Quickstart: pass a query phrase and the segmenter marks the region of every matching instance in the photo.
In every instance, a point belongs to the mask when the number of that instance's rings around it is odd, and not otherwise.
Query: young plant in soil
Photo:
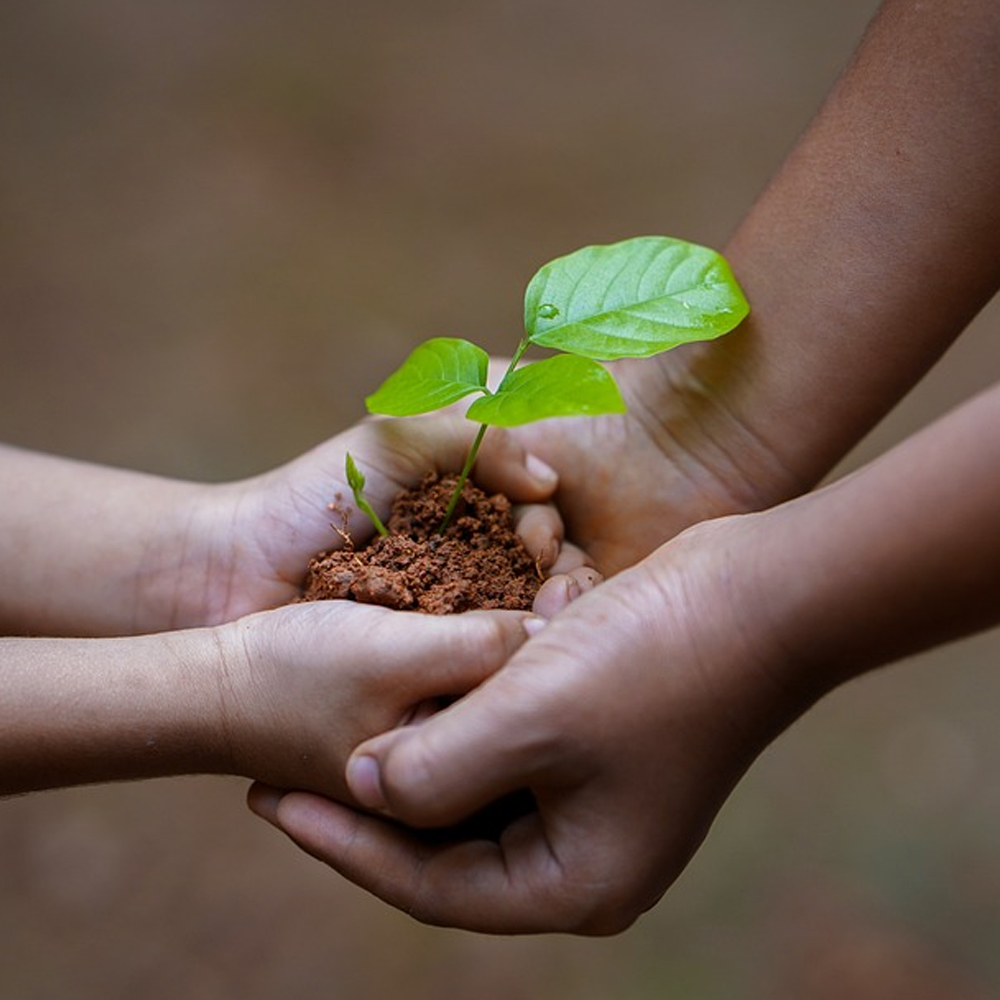
[[[669,237],[647,236],[603,246],[588,246],[543,265],[528,285],[525,297],[525,332],[495,390],[487,385],[489,358],[485,350],[464,339],[439,337],[423,342],[365,402],[371,413],[401,417],[433,412],[476,394],[465,416],[480,425],[459,476],[425,484],[437,497],[437,520],[406,507],[400,518],[395,509],[387,530],[373,517],[381,536],[371,548],[380,549],[396,538],[395,520],[423,535],[423,543],[439,566],[449,562],[444,553],[448,540],[470,542],[470,514],[484,514],[481,508],[503,498],[484,499],[468,479],[489,426],[510,427],[555,417],[624,413],[626,407],[613,376],[600,362],[652,356],[686,343],[712,339],[733,330],[747,314],[749,307],[725,259],[713,250]],[[434,586],[452,591],[443,608],[427,607],[407,584],[389,584],[385,565],[378,570],[373,588],[370,572],[358,585],[357,563],[361,553],[339,551],[332,571],[341,583],[316,585],[321,560],[312,561],[307,596],[347,596],[380,602],[388,595],[391,606],[451,611],[473,606],[510,607],[505,598],[493,596],[472,604],[460,580],[437,581]],[[363,496],[364,477],[349,456],[347,477],[360,510],[375,514]],[[493,578],[500,569],[484,563],[482,542],[472,541],[473,563]],[[397,568],[409,568],[416,557],[408,544],[389,558]],[[531,346],[556,350],[553,356],[521,364]],[[501,520],[509,518],[509,503],[501,502]],[[516,551],[517,538],[503,545]],[[525,573],[522,557],[514,572]]]

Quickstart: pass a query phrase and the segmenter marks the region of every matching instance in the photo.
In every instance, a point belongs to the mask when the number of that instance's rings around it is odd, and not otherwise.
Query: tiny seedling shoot
[[[422,414],[448,406],[477,393],[465,416],[480,425],[452,495],[440,531],[450,522],[488,426],[510,427],[553,417],[624,413],[626,406],[613,376],[600,362],[624,358],[649,357],[686,343],[712,339],[733,330],[749,312],[748,304],[725,259],[713,250],[673,238],[647,235],[609,245],[585,247],[545,264],[530,281],[525,294],[525,331],[496,390],[487,387],[489,357],[483,349],[464,339],[440,337],[421,343],[366,401],[369,412],[398,417]],[[386,531],[363,495],[364,478],[349,455],[346,474],[359,508],[370,516],[381,534]],[[557,350],[559,354],[521,365],[524,354],[532,345]]]

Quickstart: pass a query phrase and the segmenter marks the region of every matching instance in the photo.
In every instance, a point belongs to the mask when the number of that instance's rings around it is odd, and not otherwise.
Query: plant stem
[[[367,501],[363,499],[358,499],[358,506],[371,520],[378,534],[384,537],[388,537],[390,533],[375,511]]]
[[[482,423],[470,448],[466,461],[460,474],[455,488],[450,498],[446,512],[438,533],[443,534],[450,522],[461,496],[464,487],[475,461],[488,425]]]
[[[504,384],[515,369],[518,363],[530,344],[530,342],[527,337],[523,337],[520,341],[518,346],[499,384],[498,389],[503,388]]]
[[[464,486],[475,463],[482,441],[487,429],[488,425],[482,424],[479,428],[448,504],[444,518],[437,533],[443,534],[449,524],[460,499]],[[497,388],[502,388],[506,380],[514,370],[529,345],[528,337],[523,337],[520,342]]]

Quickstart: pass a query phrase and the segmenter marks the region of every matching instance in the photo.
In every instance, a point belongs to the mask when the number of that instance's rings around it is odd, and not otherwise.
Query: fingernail
[[[362,755],[353,758],[349,761],[346,770],[346,780],[351,792],[360,804],[367,808],[375,810],[383,810],[386,804],[381,784],[380,772],[378,762],[372,756]]]
[[[546,619],[540,616],[530,616],[522,619],[522,624],[525,631],[529,637],[536,635],[546,627],[547,623]]]
[[[525,465],[529,475],[541,485],[547,487],[556,483],[558,476],[556,472],[549,465],[533,454],[529,453],[526,457]]]
[[[545,570],[554,565],[559,554],[559,542],[553,539],[546,543],[538,558],[538,563],[541,569]]]

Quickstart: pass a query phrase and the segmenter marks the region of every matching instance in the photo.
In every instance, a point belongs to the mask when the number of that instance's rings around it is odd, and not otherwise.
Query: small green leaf
[[[612,375],[597,362],[586,358],[564,354],[545,359],[517,369],[507,376],[495,393],[476,400],[467,411],[467,418],[484,424],[509,427],[553,417],[623,413],[627,409]]]
[[[716,338],[738,326],[750,309],[724,257],[710,249],[667,237],[651,236],[635,238],[611,245],[586,247],[544,265],[530,282],[525,297],[525,327],[530,343],[600,360],[628,357],[647,357],[687,342]]]
[[[356,496],[363,491],[366,483],[366,479],[364,475],[356,464],[350,453],[346,453],[345,468],[348,485]]]
[[[379,534],[385,536],[390,533],[363,494],[366,483],[366,479],[349,452],[345,455],[345,469],[347,481],[359,509],[369,517]]]
[[[392,416],[408,416],[432,411],[449,405],[474,392],[485,391],[489,358],[485,351],[470,342],[455,338],[433,338],[418,346],[395,372],[371,395],[365,399],[369,412]]]

